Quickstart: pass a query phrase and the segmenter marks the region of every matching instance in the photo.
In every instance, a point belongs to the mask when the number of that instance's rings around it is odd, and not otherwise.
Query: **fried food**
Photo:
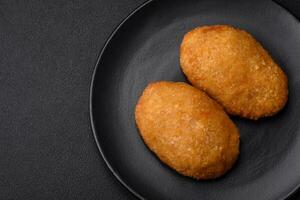
[[[212,26],[207,26],[199,27],[189,32],[185,35],[180,48],[180,62],[182,70],[192,84],[196,87],[203,90],[222,105],[229,114],[236,115],[247,118],[252,119],[273,115],[282,109],[287,102],[288,94],[288,87],[287,78],[285,74],[282,70],[274,61],[265,49],[250,34],[243,30],[238,29],[225,25],[216,25]]]
[[[231,168],[235,162],[239,153],[239,133],[237,128],[224,111],[220,105],[210,98],[203,92],[185,83],[177,82],[156,82],[147,86],[139,100],[136,106],[135,115],[137,126],[144,141],[147,145],[159,158],[163,162],[183,175],[192,177],[196,179],[212,179],[221,176]]]

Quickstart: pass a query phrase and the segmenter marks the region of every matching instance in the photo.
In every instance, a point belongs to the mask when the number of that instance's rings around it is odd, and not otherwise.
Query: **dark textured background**
[[[89,118],[89,89],[93,68],[100,50],[108,36],[124,17],[145,0],[50,0],[0,0],[0,199],[132,199],[136,199],[121,186],[111,174],[100,156],[92,135]],[[300,0],[279,0],[295,13],[300,15]],[[296,194],[292,199],[300,199],[300,194]]]

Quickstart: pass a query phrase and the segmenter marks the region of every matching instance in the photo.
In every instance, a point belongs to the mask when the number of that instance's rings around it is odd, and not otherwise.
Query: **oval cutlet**
[[[192,177],[196,179],[211,179],[221,176],[231,168],[237,159],[239,152],[239,133],[237,128],[220,106],[203,92],[185,83],[165,82],[157,82],[147,86],[137,104],[135,112],[136,124],[145,143],[158,157],[162,161],[175,170],[183,175]]]
[[[213,26],[205,26],[196,28],[185,35],[180,48],[180,62],[182,70],[190,82],[196,87],[204,91],[221,104],[228,113],[251,119],[256,119],[273,115],[282,109],[286,103],[288,98],[288,84],[286,75],[262,46],[248,32],[225,25],[215,25]]]

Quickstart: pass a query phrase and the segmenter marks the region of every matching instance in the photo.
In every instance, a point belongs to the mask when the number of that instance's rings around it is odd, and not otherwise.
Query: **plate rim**
[[[125,182],[121,177],[113,168],[108,161],[105,155],[99,142],[99,137],[96,131],[93,114],[93,106],[94,84],[97,71],[99,68],[99,63],[108,45],[115,35],[119,30],[126,22],[128,20],[143,8],[157,0],[148,0],[143,3],[135,8],[124,18],[121,21],[113,30],[109,35],[104,44],[98,55],[98,57],[95,65],[93,70],[92,77],[90,85],[89,98],[89,110],[90,122],[94,139],[96,143],[99,152],[100,152],[101,156],[104,161],[106,166],[112,174],[118,181],[121,185],[137,198],[143,200],[147,199],[146,198],[140,194],[132,187]],[[292,190],[282,197],[279,198],[279,200],[286,200],[299,190],[300,192],[300,181]],[[275,0],[269,0],[269,1],[274,3],[281,7],[281,8],[285,10],[291,15],[298,21],[300,22],[300,19],[299,19],[287,8],[280,3]]]
[[[102,148],[99,142],[99,138],[96,132],[95,125],[94,126],[93,108],[93,104],[94,84],[97,71],[99,67],[99,63],[108,45],[118,31],[126,21],[147,5],[151,3],[156,0],[148,0],[138,6],[132,11],[115,27],[113,31],[108,37],[98,56],[98,58],[94,67],[93,73],[92,74],[92,78],[90,86],[89,101],[89,107],[90,121],[93,134],[97,147],[105,163],[109,170],[122,186],[129,191],[136,197],[141,200],[145,200],[146,198],[141,195],[130,186],[124,182],[124,181],[120,176],[113,168],[108,161],[106,157],[103,152]]]

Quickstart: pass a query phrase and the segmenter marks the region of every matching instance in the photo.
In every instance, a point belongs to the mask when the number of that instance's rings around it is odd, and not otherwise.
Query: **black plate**
[[[105,161],[113,173],[123,185],[140,198],[153,199],[203,199],[226,199],[235,200],[284,199],[299,187],[300,179],[300,132],[299,127],[300,109],[299,105],[300,83],[300,22],[284,9],[272,1],[263,1],[191,0],[187,1],[177,0],[148,1],[131,14],[116,30],[109,39],[99,58],[94,74],[91,89],[91,118],[94,134],[99,148]],[[145,86],[150,82],[160,80],[186,81],[180,69],[178,56],[179,48],[183,35],[192,28],[209,24],[228,24],[245,29],[255,36],[271,54],[287,74],[289,79],[289,100],[284,110],[276,116],[260,120],[256,122],[237,118],[232,118],[240,129],[241,137],[241,152],[238,162],[230,172],[223,177],[212,181],[197,181],[180,175],[159,161],[154,154],[150,152],[141,139],[135,124],[134,115],[135,105]]]

